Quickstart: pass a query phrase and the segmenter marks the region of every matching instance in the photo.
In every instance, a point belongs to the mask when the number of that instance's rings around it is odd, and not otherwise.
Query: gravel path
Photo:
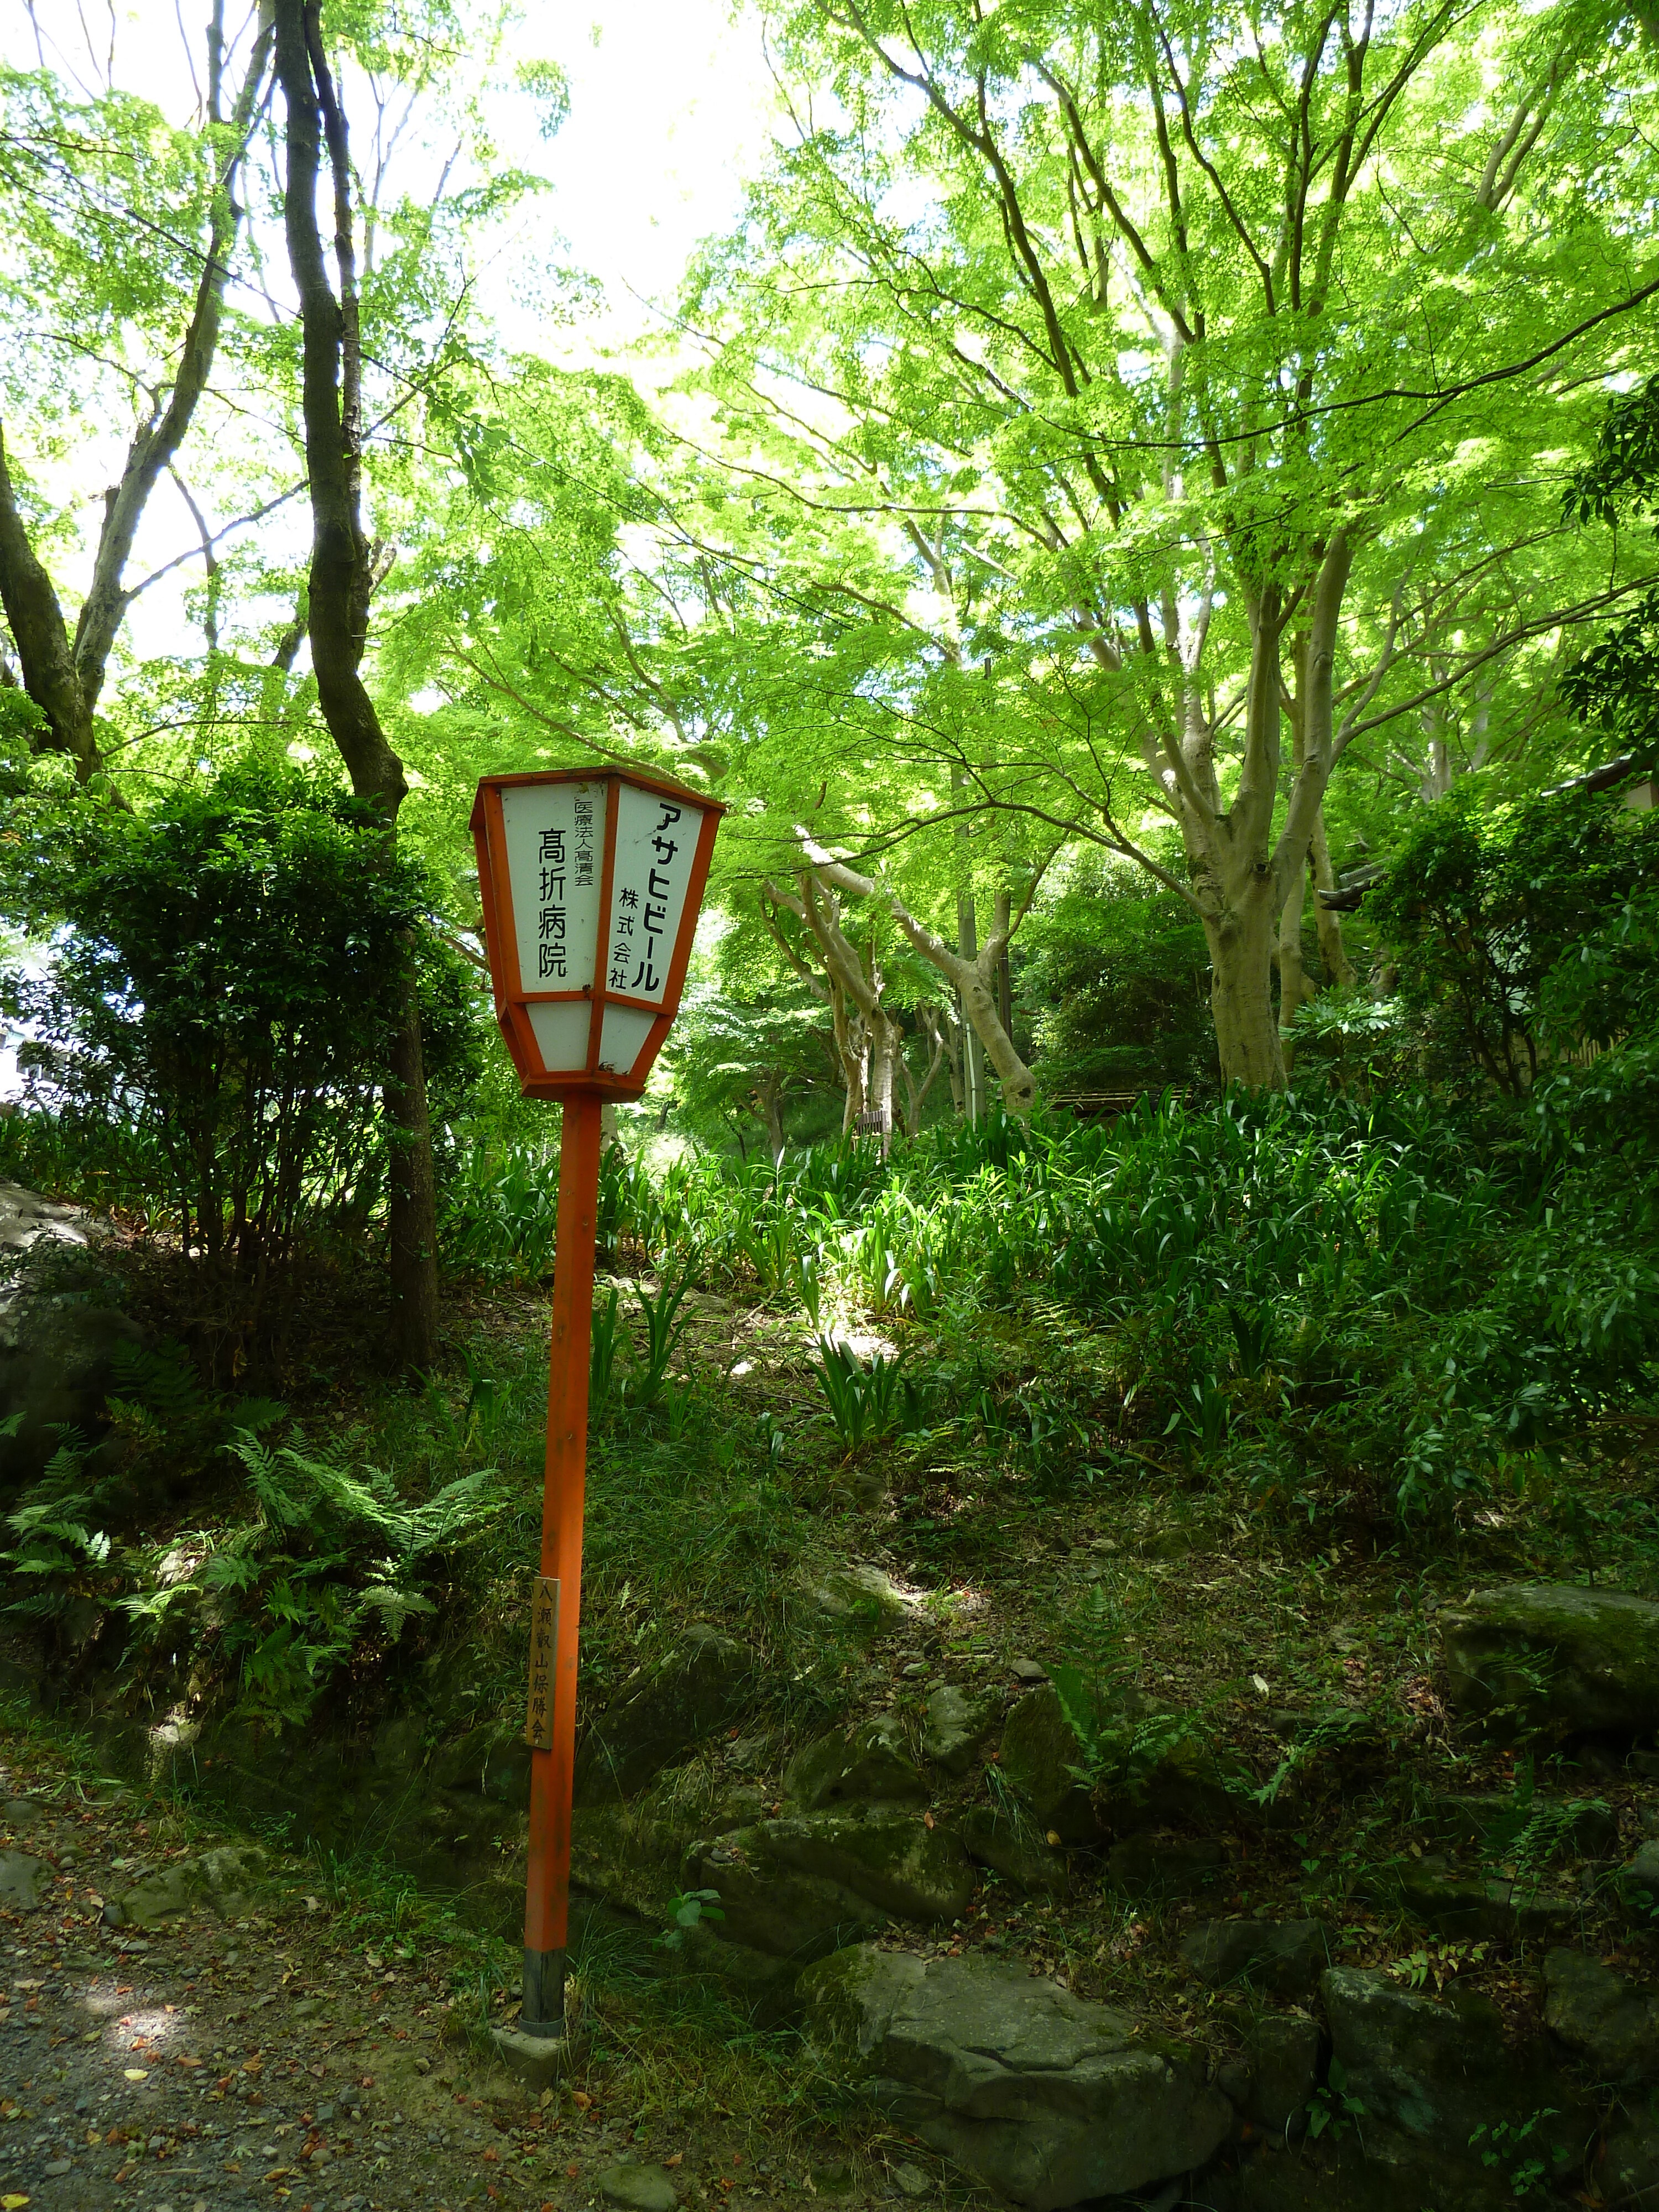
[[[770,2173],[763,2156],[660,2115],[640,2124],[606,2085],[553,2093],[540,2104],[454,2039],[448,1990],[421,1960],[369,1951],[320,1900],[269,1882],[230,1919],[204,1909],[139,1931],[106,1925],[105,1905],[148,1874],[167,1874],[204,1850],[203,1838],[182,1844],[125,1793],[87,1796],[52,1754],[0,1739],[0,2212],[226,2212],[285,2204],[294,2212],[440,2212],[467,2204],[557,2212],[638,2196],[641,2183],[706,2204],[812,2200],[812,2174]],[[837,2212],[901,2192],[882,2172],[817,2177],[837,2191]]]

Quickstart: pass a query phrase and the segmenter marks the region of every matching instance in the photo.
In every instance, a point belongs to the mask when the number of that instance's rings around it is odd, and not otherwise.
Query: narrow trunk
[[[964,821],[957,827],[959,883],[957,896],[957,953],[962,961],[971,965],[976,961],[978,951],[977,918],[969,872],[970,864],[967,852],[968,830]],[[963,1080],[967,1119],[976,1122],[986,1109],[982,1048],[975,1028],[965,1017],[962,1023]],[[960,770],[953,772],[953,791],[965,788],[965,777]]]
[[[398,1021],[383,1094],[388,1134],[388,1234],[393,1346],[401,1364],[412,1370],[428,1367],[437,1347],[439,1316],[435,1245],[436,1226],[435,1182],[426,1086],[418,993],[411,965],[404,976],[399,993]]]
[[[783,1078],[781,1071],[775,1067],[769,1070],[757,1088],[756,1100],[764,1123],[775,1171],[781,1166],[785,1147],[781,1107]]]
[[[1315,897],[1316,927],[1328,979],[1334,987],[1352,988],[1358,979],[1345,947],[1340,914],[1327,909],[1321,899]],[[1310,840],[1310,865],[1316,891],[1333,890],[1336,887],[1322,809],[1316,818]]]
[[[1306,874],[1297,869],[1279,918],[1278,951],[1279,981],[1279,1024],[1281,1051],[1287,1076],[1294,1066],[1293,1024],[1298,1009],[1315,996],[1314,987],[1306,975],[1302,945],[1302,927],[1305,908]]]
[[[879,1008],[871,1028],[871,1072],[867,1123],[884,1158],[890,1148],[893,1125],[893,1097],[895,1062],[899,1045],[899,1034],[896,1024]]]
[[[356,795],[374,800],[384,818],[388,851],[407,786],[400,758],[388,744],[361,673],[374,575],[374,553],[362,519],[361,353],[347,125],[323,47],[319,0],[274,0],[276,68],[286,103],[285,227],[289,261],[301,304],[303,423],[313,531],[307,612],[319,706]],[[437,1305],[435,1194],[417,998],[412,974],[404,977],[383,1097],[390,1147],[389,1253],[395,1351],[402,1364],[416,1370],[429,1366],[435,1353]],[[315,204],[325,137],[332,182],[337,298],[329,280]]]

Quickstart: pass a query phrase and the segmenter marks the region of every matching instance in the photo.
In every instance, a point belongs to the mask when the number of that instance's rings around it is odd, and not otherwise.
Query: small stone
[[[912,2163],[900,2162],[890,2168],[891,2179],[904,2196],[913,2198],[920,2198],[932,2193],[933,2185],[926,2173]]]
[[[1048,1679],[1046,1669],[1039,1663],[1029,1658],[1020,1657],[1012,1661],[1010,1669],[1012,1675],[1019,1682],[1034,1685],[1046,1682]]]
[[[9,1829],[17,1830],[33,1825],[41,1818],[40,1807],[33,1801],[25,1797],[7,1800],[3,1807],[3,1822]]]
[[[927,1662],[918,1660],[906,1664],[899,1670],[902,1678],[910,1680],[920,1680],[928,1673]]]
[[[66,2174],[71,2171],[72,2160],[65,2157],[48,2161],[43,2168],[44,2173],[51,2178]]]
[[[0,1905],[19,1911],[37,1910],[52,1880],[52,1869],[45,1861],[21,1851],[0,1851]]]
[[[672,2180],[663,2166],[620,2162],[603,2170],[597,2178],[599,2191],[607,2202],[623,2209],[623,2212],[674,2212],[678,2201]]]
[[[304,1998],[295,2003],[292,2008],[293,2018],[303,2020],[313,2017],[322,2009],[320,2001],[314,1998]]]
[[[424,2057],[420,2057],[415,2060],[415,2071],[423,2075],[431,2072],[431,2061]]]

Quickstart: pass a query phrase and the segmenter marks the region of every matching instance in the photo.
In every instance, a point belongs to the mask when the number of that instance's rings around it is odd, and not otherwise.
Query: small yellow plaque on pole
[[[533,1750],[550,1751],[552,1747],[555,1665],[558,1635],[560,1584],[556,1577],[537,1577],[532,1613],[527,1715],[525,1740]]]

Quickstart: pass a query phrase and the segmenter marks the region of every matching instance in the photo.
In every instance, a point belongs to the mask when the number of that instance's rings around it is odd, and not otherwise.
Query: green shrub
[[[430,931],[428,890],[417,868],[392,857],[379,816],[324,780],[288,767],[243,765],[173,791],[147,811],[124,811],[95,797],[36,793],[16,810],[17,830],[0,854],[0,898],[9,914],[50,942],[49,971],[37,981],[15,962],[0,973],[6,1003],[35,1033],[34,1103],[66,1138],[99,1157],[111,1127],[132,1133],[176,1218],[181,1246],[204,1277],[198,1302],[234,1373],[257,1344],[281,1341],[295,1288],[294,1266],[303,1241],[337,1232],[359,1237],[381,1202],[388,1126],[383,1087],[404,972],[415,961],[426,1025],[428,1077],[440,1101],[466,1073],[477,1047],[457,964]]]

